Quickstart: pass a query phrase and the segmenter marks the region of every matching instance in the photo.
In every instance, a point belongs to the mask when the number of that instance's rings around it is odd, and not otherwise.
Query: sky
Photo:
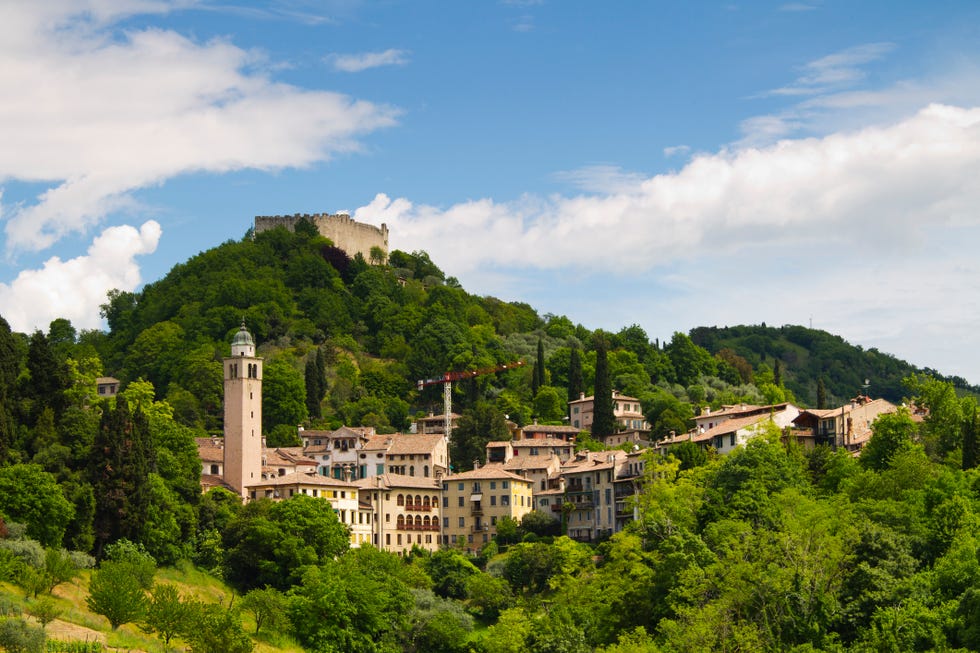
[[[30,332],[64,316],[78,329],[105,328],[98,311],[110,289],[137,290],[199,252],[244,236],[257,215],[349,212],[357,220],[389,226],[391,248],[423,251],[472,293],[528,303],[544,314],[565,315],[593,330],[639,325],[661,342],[699,325],[796,324],[827,330],[850,342],[980,384],[980,2],[874,0],[585,2],[576,0],[425,1],[275,0],[260,3],[231,0],[0,0],[0,313],[16,331]]]

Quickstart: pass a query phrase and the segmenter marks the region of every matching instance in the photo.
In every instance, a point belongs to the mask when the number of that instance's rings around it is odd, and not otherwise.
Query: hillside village
[[[540,316],[529,306],[469,295],[421,252],[388,251],[386,229],[364,229],[345,214],[259,218],[243,239],[203,253],[137,294],[111,294],[103,308],[110,331],[77,333],[67,321],[54,321],[46,333],[16,334],[0,321],[0,610],[23,610],[41,623],[70,602],[66,583],[112,631],[147,627],[161,591],[190,615],[174,633],[200,651],[230,651],[230,641],[203,644],[204,634],[231,633],[241,653],[253,650],[261,629],[278,630],[309,650],[605,653],[719,650],[938,650],[952,643],[980,647],[973,630],[980,564],[976,387],[925,373],[878,351],[863,352],[826,333],[794,327],[704,328],[660,344],[635,324],[614,334],[586,329],[561,316]],[[202,603],[151,577],[161,567],[183,579],[203,574],[232,598]],[[270,600],[280,616],[274,627],[254,613],[255,635],[244,633],[242,607]],[[120,617],[117,585],[143,576]],[[25,618],[0,615],[0,623],[28,629]],[[906,624],[897,636],[886,627],[897,619]]]

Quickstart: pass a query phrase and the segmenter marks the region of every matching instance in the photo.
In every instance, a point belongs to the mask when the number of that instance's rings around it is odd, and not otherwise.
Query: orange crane
[[[468,371],[455,371],[447,372],[439,377],[418,380],[417,387],[420,391],[426,387],[438,384],[443,384],[444,390],[444,433],[448,443],[451,436],[452,390],[452,383],[455,381],[498,372],[523,366],[525,361],[519,360],[510,363]]]

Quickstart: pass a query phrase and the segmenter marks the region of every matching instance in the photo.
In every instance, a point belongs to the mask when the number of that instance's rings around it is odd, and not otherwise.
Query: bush
[[[46,638],[42,628],[30,626],[23,618],[10,618],[0,621],[0,646],[9,653],[44,653]]]

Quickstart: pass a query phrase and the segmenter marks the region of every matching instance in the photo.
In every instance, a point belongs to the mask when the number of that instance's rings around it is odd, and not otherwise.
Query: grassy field
[[[151,634],[145,633],[135,624],[126,624],[113,631],[107,619],[90,611],[85,604],[91,571],[85,569],[71,582],[56,586],[52,596],[61,612],[60,617],[47,625],[45,629],[48,639],[63,642],[100,642],[110,651],[152,653],[187,650],[187,643],[178,639],[171,640],[169,648],[165,647],[163,641]],[[181,565],[180,568],[159,568],[155,577],[156,582],[176,585],[182,597],[213,603],[228,604],[233,595],[232,591],[219,580],[189,565]],[[255,653],[300,653],[304,650],[287,636],[263,631],[258,636],[254,635],[255,623],[250,614],[243,612],[243,627],[253,637]],[[34,599],[25,599],[23,590],[9,583],[0,583],[0,607],[19,611],[28,621],[35,622],[30,613]],[[75,653],[66,646],[65,653]],[[77,653],[87,653],[80,646]],[[238,601],[240,597],[235,596],[233,600]],[[0,609],[0,618],[4,610]]]

